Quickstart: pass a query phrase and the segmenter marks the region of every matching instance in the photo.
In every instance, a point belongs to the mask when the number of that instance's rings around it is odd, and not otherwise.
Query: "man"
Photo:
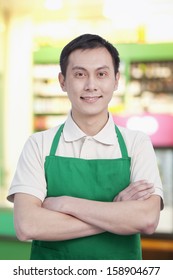
[[[158,224],[162,198],[162,186],[152,145],[148,137],[142,133],[115,126],[112,116],[108,112],[108,105],[115,90],[117,90],[119,77],[119,55],[117,50],[108,42],[98,35],[86,34],[76,38],[63,48],[60,59],[61,72],[58,77],[62,90],[66,92],[71,102],[71,110],[65,123],[58,127],[34,134],[28,139],[22,152],[10,190],[8,200],[14,200],[14,209],[15,225],[17,236],[20,240],[34,240],[32,244],[31,259],[141,259],[140,233],[153,234]]]

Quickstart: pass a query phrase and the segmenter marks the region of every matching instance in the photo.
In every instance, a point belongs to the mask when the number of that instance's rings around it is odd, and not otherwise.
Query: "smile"
[[[88,103],[93,103],[97,101],[99,101],[97,100],[103,97],[101,96],[88,96],[84,97],[80,97],[82,100]]]

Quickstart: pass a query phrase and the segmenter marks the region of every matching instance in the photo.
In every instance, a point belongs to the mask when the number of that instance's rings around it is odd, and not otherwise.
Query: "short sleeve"
[[[46,183],[44,171],[44,165],[42,157],[36,140],[32,135],[27,141],[25,144],[19,159],[18,162],[16,170],[10,187],[9,190],[7,198],[9,201],[13,202],[14,194],[17,193],[23,193],[32,195],[38,198],[42,201],[43,201],[46,196]]]
[[[136,181],[145,179],[149,182],[154,184],[155,190],[154,194],[159,195],[162,199],[162,203],[163,201],[163,191],[162,184],[159,172],[156,155],[150,139],[146,134],[140,133],[137,138],[135,142],[135,144],[133,148],[131,164],[131,182],[135,182]]]

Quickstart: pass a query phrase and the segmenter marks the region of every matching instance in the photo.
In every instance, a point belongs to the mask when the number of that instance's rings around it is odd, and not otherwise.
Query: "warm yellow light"
[[[5,24],[4,24],[0,22],[0,32],[4,32],[5,30]]]

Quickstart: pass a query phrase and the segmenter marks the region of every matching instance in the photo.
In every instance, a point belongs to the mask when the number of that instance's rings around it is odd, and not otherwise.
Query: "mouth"
[[[101,97],[102,99],[102,96],[83,96],[79,98],[88,103],[93,103],[97,102]]]

